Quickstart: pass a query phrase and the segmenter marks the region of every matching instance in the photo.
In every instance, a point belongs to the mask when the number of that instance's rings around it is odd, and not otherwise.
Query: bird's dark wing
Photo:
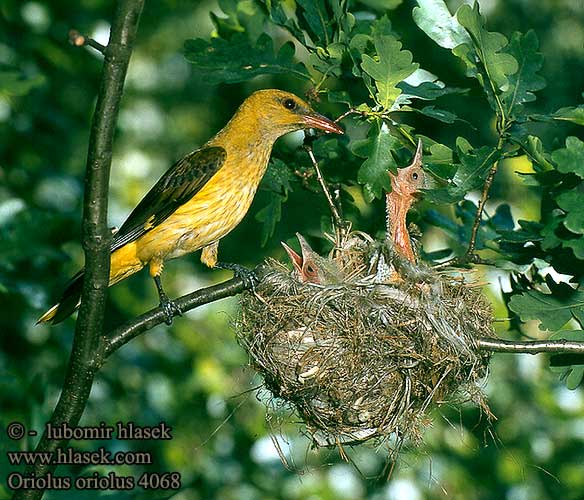
[[[114,237],[111,248],[112,252],[126,244],[135,240],[167,219],[175,210],[193,197],[213,176],[225,162],[226,152],[222,147],[208,147],[193,152],[178,161],[162,176],[131,213]]]

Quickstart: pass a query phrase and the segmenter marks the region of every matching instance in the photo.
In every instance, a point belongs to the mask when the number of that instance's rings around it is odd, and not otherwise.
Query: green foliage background
[[[310,95],[320,110],[334,117],[353,106],[363,113],[346,119],[347,137],[318,139],[314,147],[329,182],[342,186],[344,212],[357,229],[382,236],[385,218],[380,196],[388,186],[386,172],[407,164],[418,135],[424,139],[426,167],[436,181],[411,219],[422,229],[424,256],[429,260],[464,254],[476,206],[465,194],[479,190],[495,161],[500,164],[477,243],[480,256],[493,264],[482,268],[502,336],[583,339],[584,213],[582,208],[584,160],[582,93],[584,89],[584,5],[566,0],[480,2],[482,10],[466,6],[438,1],[232,0],[209,1],[163,0],[146,4],[129,73],[114,154],[110,206],[110,225],[119,225],[152,183],[174,160],[203,143],[227,121],[240,102],[254,89],[276,87]],[[174,428],[172,442],[99,442],[110,449],[151,450],[156,463],[145,471],[181,471],[184,489],[172,498],[428,498],[580,498],[584,489],[584,400],[580,384],[584,371],[582,360],[556,357],[550,371],[546,357],[495,355],[485,391],[497,420],[489,423],[474,407],[442,408],[427,431],[421,448],[404,451],[389,481],[384,481],[385,451],[361,447],[347,452],[357,467],[343,462],[336,451],[312,451],[294,418],[283,408],[266,422],[261,380],[251,371],[229,328],[238,304],[234,298],[208,306],[131,342],[110,359],[99,376],[81,425],[130,421],[151,426],[163,420]],[[106,43],[112,4],[101,0],[30,2],[4,1],[0,7],[0,470],[4,478],[11,470],[4,451],[30,448],[34,442],[10,442],[2,429],[14,419],[41,432],[57,398],[71,343],[72,319],[56,327],[32,326],[41,311],[51,304],[66,280],[83,264],[79,241],[82,185],[89,122],[99,81],[100,54],[67,45],[67,31],[73,27]],[[297,135],[279,141],[270,170],[245,221],[220,244],[222,259],[254,266],[267,255],[284,258],[279,242],[302,232],[321,251],[328,250],[321,231],[329,229],[329,217]],[[112,327],[157,304],[156,292],[145,272],[111,289],[107,321]],[[207,270],[193,256],[168,263],[164,280],[169,293],[176,296],[230,275]],[[111,468],[59,468],[59,474],[107,473]],[[275,434],[294,471],[283,467],[269,435]],[[143,468],[115,467],[116,474],[139,476]],[[78,442],[76,449],[97,449],[98,443]],[[49,493],[46,498],[69,498],[73,493]],[[161,492],[141,493],[141,498],[162,498]],[[110,496],[135,499],[138,491]],[[0,497],[10,494],[3,484]]]

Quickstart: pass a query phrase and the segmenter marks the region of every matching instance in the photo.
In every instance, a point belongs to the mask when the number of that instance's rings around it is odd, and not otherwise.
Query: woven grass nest
[[[372,439],[376,442],[418,443],[430,406],[470,400],[489,412],[477,383],[485,376],[489,359],[487,354],[478,351],[474,338],[493,336],[491,308],[476,286],[463,283],[462,279],[406,262],[395,254],[390,243],[378,244],[365,235],[353,235],[326,260],[344,273],[342,282],[335,284],[302,283],[285,265],[273,260],[266,262],[268,271],[255,291],[244,294],[241,300],[241,313],[236,325],[237,338],[249,355],[251,364],[263,377],[265,385],[274,397],[284,401],[298,412],[316,446],[332,446],[361,443]]]

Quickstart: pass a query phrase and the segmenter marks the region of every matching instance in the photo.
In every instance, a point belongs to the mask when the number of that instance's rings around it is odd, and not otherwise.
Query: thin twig
[[[584,354],[584,342],[561,340],[535,341],[514,341],[484,337],[477,340],[477,343],[480,350],[485,350],[494,352],[509,353],[526,353],[530,354],[547,353]]]
[[[104,55],[107,48],[95,40],[82,34],[78,31],[73,29],[69,31],[69,42],[76,47],[80,47],[85,45],[91,47]]]
[[[340,218],[344,221],[345,220],[344,218],[342,202],[341,197],[341,186],[337,184],[338,185],[335,185],[333,193],[335,206],[337,207]]]
[[[335,228],[335,233],[337,236],[337,245],[341,242],[345,233],[346,225],[340,215],[336,205],[335,204],[333,198],[320,169],[318,162],[314,154],[310,140],[305,140],[304,149],[306,150],[316,172],[317,179],[322,189],[331,211]]]
[[[351,108],[345,112],[335,119],[334,122],[337,123],[349,116],[355,114],[359,114],[363,116],[364,116],[366,112],[360,111],[354,108]]]
[[[496,261],[489,259],[485,259],[475,254],[466,254],[466,252],[464,256],[454,257],[445,261],[432,266],[432,269],[439,270],[450,267],[469,267],[470,264],[473,264],[489,266],[496,266]]]
[[[493,164],[484,185],[480,200],[479,201],[471,233],[469,244],[465,255],[467,259],[471,260],[475,250],[477,236],[480,225],[482,219],[482,215],[488,196],[491,187],[498,168],[498,161]]]
[[[144,0],[124,0],[119,2],[113,19],[109,42],[105,55],[100,88],[90,134],[86,168],[83,219],[83,245],[86,260],[83,293],[70,359],[61,394],[50,420],[53,427],[64,424],[72,428],[77,425],[83,412],[91,390],[95,373],[93,359],[102,329],[106,295],[109,278],[109,253],[111,233],[107,225],[107,208],[109,177],[114,135],[124,82]],[[50,439],[45,432],[34,451],[45,453],[54,453],[56,449],[66,447],[70,439]],[[57,464],[53,462],[47,464],[40,461],[26,467],[25,476],[39,479],[54,471]],[[28,499],[40,499],[44,493],[44,489],[23,489],[16,492],[13,498],[17,500]]]

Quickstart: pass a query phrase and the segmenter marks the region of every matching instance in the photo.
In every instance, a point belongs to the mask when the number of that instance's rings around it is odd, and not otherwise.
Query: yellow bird
[[[314,111],[305,101],[290,93],[278,90],[261,90],[252,94],[244,101],[226,126],[202,147],[175,163],[158,181],[140,202],[114,236],[111,248],[110,274],[109,285],[117,283],[147,266],[155,282],[168,325],[180,310],[165,294],[160,278],[165,261],[202,249],[201,260],[206,266],[233,269],[237,276],[245,277],[246,269],[236,264],[222,263],[217,260],[219,240],[236,227],[248,211],[258,186],[266,170],[273,145],[278,138],[289,132],[310,128],[342,134],[343,130],[335,123]],[[57,323],[64,320],[78,308],[83,284],[83,269],[71,280],[60,301],[41,316],[37,323],[48,322]]]

